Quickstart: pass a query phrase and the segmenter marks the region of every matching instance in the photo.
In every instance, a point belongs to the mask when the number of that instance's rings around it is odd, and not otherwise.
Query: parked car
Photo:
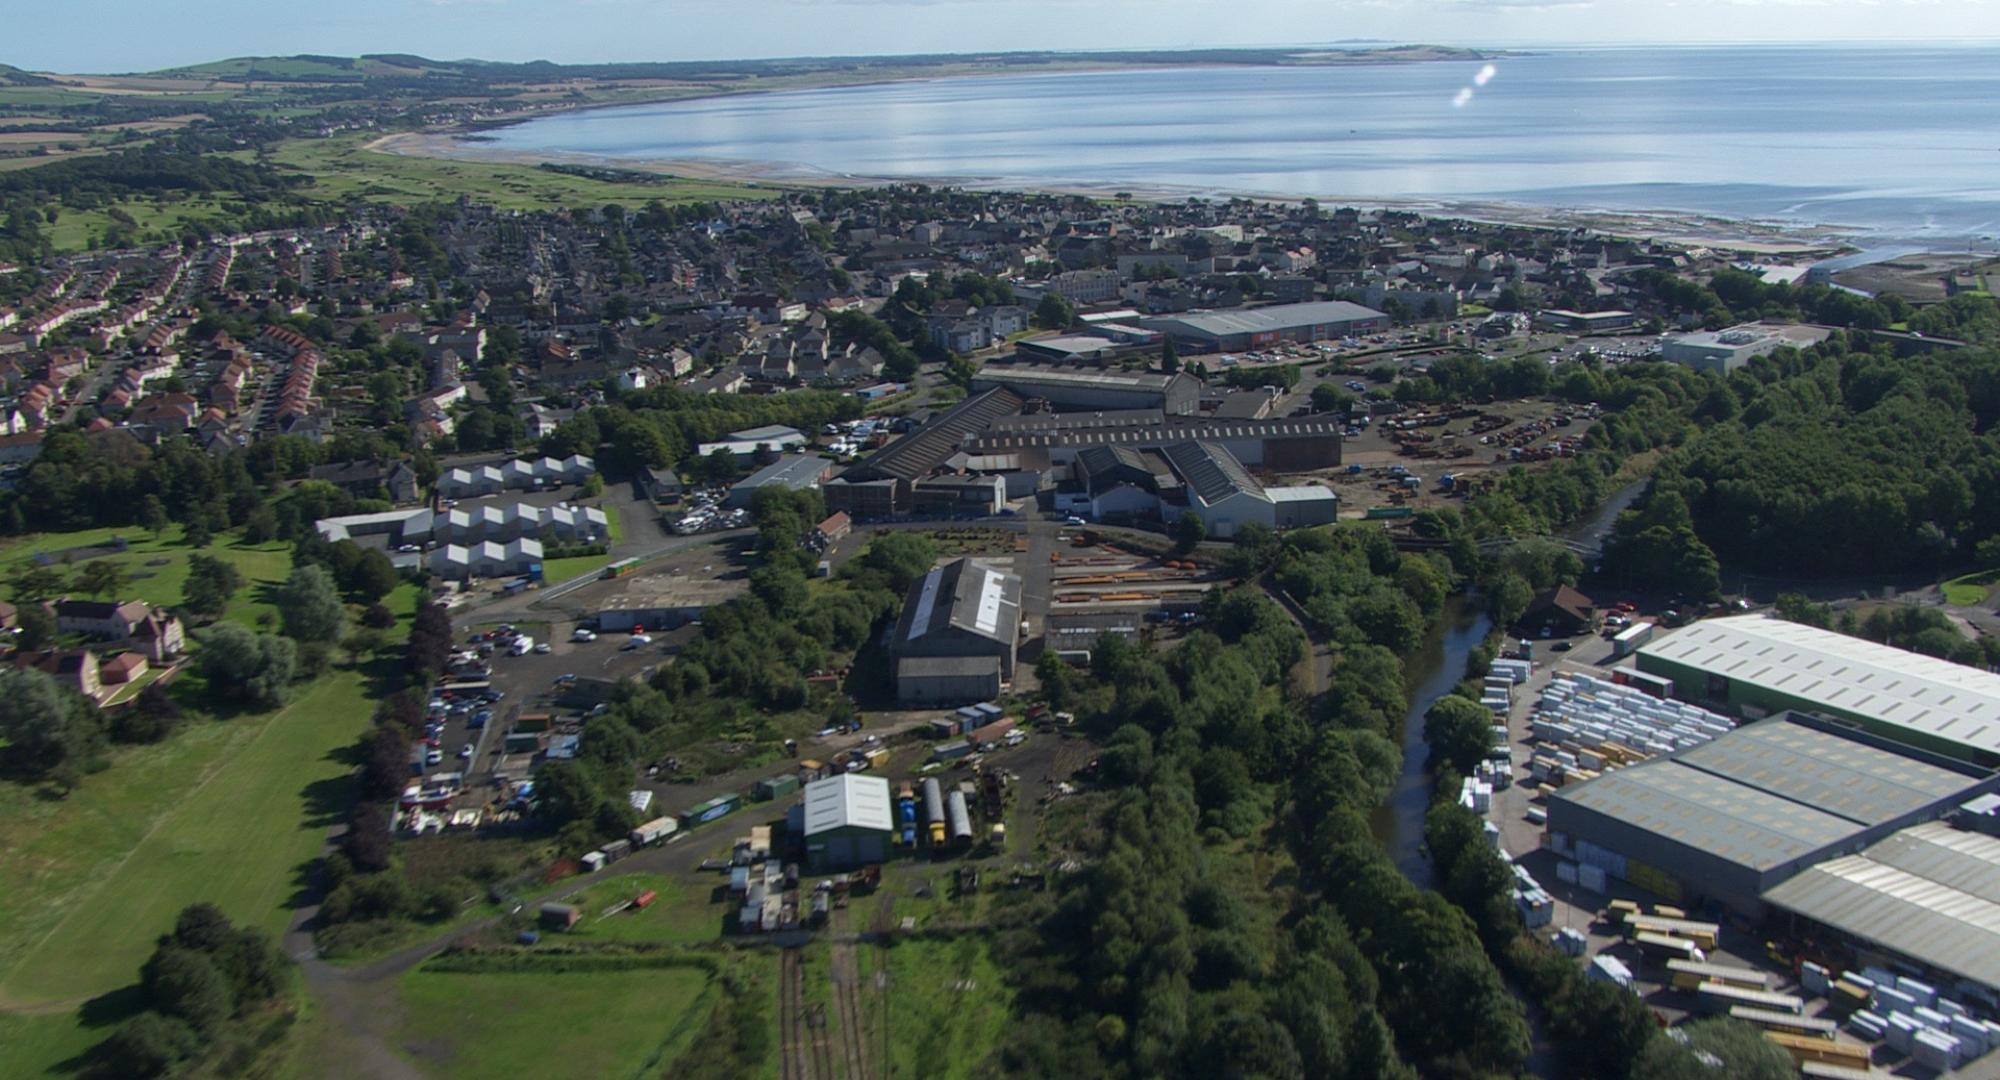
[[[1073,527],[1080,527],[1086,524],[1085,520],[1081,517],[1076,515],[1070,515],[1065,520],[1065,525]]]
[[[598,638],[595,632],[582,628],[578,628],[573,632],[572,637],[573,642],[583,643],[592,642]]]
[[[532,651],[539,655],[545,655],[552,652],[552,646],[546,642],[535,644]]]
[[[475,749],[472,743],[468,743],[463,745],[458,753],[458,757],[468,759],[474,756]]]
[[[652,636],[642,633],[631,635],[621,647],[621,651],[627,651],[643,647],[652,644]]]

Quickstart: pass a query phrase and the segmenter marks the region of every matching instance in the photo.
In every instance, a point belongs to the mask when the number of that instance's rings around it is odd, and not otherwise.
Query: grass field
[[[70,533],[32,535],[7,541],[0,549],[0,579],[28,566],[38,551],[57,555],[66,550],[107,543],[115,536],[123,536],[130,546],[124,553],[101,555],[78,554],[70,565],[55,564],[55,569],[72,575],[86,562],[101,560],[121,567],[131,583],[122,596],[160,605],[179,605],[187,576],[189,557],[197,551],[233,563],[246,582],[232,603],[227,618],[254,627],[260,614],[276,615],[274,607],[259,595],[267,587],[282,582],[291,570],[290,544],[281,541],[249,546],[232,536],[219,536],[207,549],[194,549],[183,544],[181,528],[175,526],[158,539],[140,528],[103,528]]]
[[[567,206],[599,207],[612,202],[635,208],[655,199],[667,204],[716,200],[773,197],[776,191],[733,184],[662,177],[658,182],[608,182],[562,174],[533,166],[455,161],[379,153],[365,149],[369,136],[344,136],[326,139],[294,140],[280,144],[269,156],[270,164],[310,174],[316,182],[303,193],[314,199],[339,200],[354,197],[401,204],[445,200],[463,194],[505,210],[538,210]]]
[[[440,1078],[520,1076],[631,1077],[653,1074],[691,1042],[714,998],[705,973],[696,968],[664,968],[618,971],[527,972],[462,974],[416,969],[401,979],[402,1021],[398,1047],[429,1076]]]
[[[1944,583],[1941,588],[1947,603],[1958,606],[1974,606],[1982,604],[1989,598],[1995,585],[2000,583],[2000,570],[1986,570],[1963,576]]]
[[[1008,991],[982,937],[970,936],[953,940],[900,940],[885,951],[890,982],[889,1033],[893,1076],[923,1076],[929,1080],[969,1076],[997,1045],[1009,1016]],[[871,976],[873,963],[885,954],[864,948],[859,951],[864,982]]]
[[[696,881],[656,874],[628,874],[606,879],[563,901],[580,907],[583,919],[571,930],[551,938],[563,943],[636,942],[671,944],[691,944],[719,939],[725,910],[734,911],[731,905],[711,903],[706,887],[724,883],[719,876],[706,876]],[[658,892],[658,900],[644,909],[629,909],[604,919],[601,914],[619,901],[628,900],[649,888]]]
[[[31,1007],[78,1001],[130,983],[157,936],[183,905],[200,900],[214,902],[239,921],[278,933],[286,925],[301,870],[320,850],[326,829],[340,809],[351,768],[345,754],[368,723],[372,709],[361,674],[342,668],[304,689],[291,705],[265,717],[196,724],[162,745],[124,751],[112,766],[65,800],[49,802],[16,785],[0,789],[0,863],[9,867],[9,887],[0,894],[0,1006]]]
[[[176,202],[161,202],[148,199],[128,199],[117,202],[115,206],[131,216],[141,237],[153,236],[156,232],[177,234],[190,222],[232,220],[220,201],[205,195]],[[59,252],[86,251],[93,237],[100,238],[115,226],[106,209],[86,211],[64,208],[55,224],[42,226],[44,234]]]

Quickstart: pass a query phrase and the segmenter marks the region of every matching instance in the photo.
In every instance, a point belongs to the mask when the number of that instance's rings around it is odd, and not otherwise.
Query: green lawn
[[[1009,1016],[1009,994],[982,937],[971,936],[945,941],[903,940],[887,948],[887,966],[890,978],[889,1038],[894,1076],[923,1076],[928,1079],[967,1077],[997,1046]],[[863,948],[863,977],[871,970],[870,949]]]
[[[719,939],[725,909],[733,913],[731,905],[710,903],[709,887],[725,883],[719,875],[706,875],[696,880],[657,874],[627,874],[605,879],[563,901],[578,906],[583,918],[573,929],[549,938],[561,942],[643,942],[673,944],[692,944]],[[631,908],[604,918],[603,912],[620,901],[629,900],[648,889],[658,891],[658,900],[644,909]]]
[[[553,586],[575,578],[600,571],[613,560],[608,554],[551,559],[543,562],[543,586]]]
[[[243,544],[237,536],[218,536],[207,549],[194,549],[184,544],[180,527],[172,527],[158,539],[141,528],[104,528],[57,534],[35,534],[6,541],[0,548],[0,579],[29,566],[36,552],[58,553],[79,547],[104,543],[120,535],[131,545],[122,553],[99,556],[79,555],[69,564],[56,563],[53,569],[72,575],[86,562],[104,560],[122,568],[131,584],[121,596],[174,607],[181,603],[190,555],[198,552],[233,563],[246,583],[231,605],[227,618],[254,627],[260,614],[276,615],[275,608],[260,597],[260,587],[281,583],[291,571],[291,545],[280,540],[255,546]]]
[[[1958,606],[1974,606],[1982,604],[1989,598],[1995,585],[2000,583],[2000,570],[1987,570],[1973,573],[1945,582],[1941,588],[1947,603]]]
[[[0,1077],[17,1078],[75,1076],[75,1070],[64,1066],[65,1062],[76,1060],[115,1030],[118,1019],[92,1026],[86,1024],[76,1009],[29,1015],[0,1013]]]
[[[235,220],[218,199],[204,196],[178,201],[162,201],[138,198],[123,199],[111,204],[133,218],[140,238],[158,239],[179,234],[189,222],[227,223]],[[43,227],[44,234],[58,252],[74,252],[89,249],[93,238],[101,239],[114,225],[107,208],[85,211],[66,208],[60,210],[58,222]]]
[[[371,135],[288,141],[277,146],[270,158],[272,164],[310,174],[315,182],[303,192],[312,199],[339,200],[352,196],[401,204],[445,200],[464,194],[503,210],[540,210],[564,206],[598,207],[612,202],[635,208],[656,199],[666,204],[776,196],[775,190],[734,184],[663,177],[657,182],[609,182],[563,174],[534,166],[448,160],[379,153],[365,149]]]
[[[9,867],[8,887],[0,893],[0,1003],[33,1006],[81,1000],[127,984],[177,910],[194,901],[213,901],[236,920],[279,933],[287,923],[300,869],[317,854],[344,798],[350,768],[343,755],[370,721],[372,706],[360,674],[343,668],[302,689],[293,704],[267,717],[196,723],[164,744],[121,752],[109,770],[90,778],[67,800],[48,802],[17,786],[0,787],[0,864]]]
[[[526,972],[464,974],[416,969],[401,979],[402,1020],[397,1047],[433,1078],[486,1078],[509,1076],[631,1077],[654,1074],[692,1041],[713,998],[705,972],[691,967],[616,971]]]

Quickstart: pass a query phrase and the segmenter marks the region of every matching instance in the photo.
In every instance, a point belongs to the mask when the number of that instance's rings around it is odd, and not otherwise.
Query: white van
[[[513,640],[510,645],[510,654],[518,657],[526,654],[534,648],[535,642],[531,636],[521,635]]]

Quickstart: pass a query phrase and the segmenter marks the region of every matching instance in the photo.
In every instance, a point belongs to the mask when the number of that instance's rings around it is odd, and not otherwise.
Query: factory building
[[[797,429],[780,425],[768,425],[729,433],[722,440],[699,444],[696,454],[703,459],[718,450],[724,450],[739,458],[749,458],[762,449],[780,453],[802,448],[810,441]]]
[[[461,581],[471,578],[539,576],[543,560],[543,549],[540,541],[524,538],[505,543],[489,541],[468,545],[446,544],[430,553],[428,568],[435,577]]]
[[[1079,368],[1050,368],[1013,364],[992,364],[981,369],[972,379],[973,391],[1002,387],[1026,399],[1044,400],[1058,410],[1111,410],[1156,409],[1170,415],[1189,415],[1198,410],[1202,383],[1187,373],[1130,372]]]
[[[731,509],[750,508],[758,491],[767,489],[780,490],[814,490],[831,475],[832,462],[815,455],[791,455],[783,457],[760,469],[731,488],[724,500],[724,506]]]
[[[1140,450],[1159,449],[1178,441],[1197,440],[1217,444],[1243,465],[1276,473],[1312,471],[1338,467],[1341,461],[1343,420],[1331,415],[1290,418],[1240,419],[1164,415],[1154,409],[1081,414],[1033,414],[1000,418],[969,439],[972,454],[1041,454],[1053,468],[1071,468],[1080,452],[1099,445]]]
[[[1543,328],[1581,334],[1611,333],[1631,328],[1637,324],[1639,318],[1632,312],[1620,310],[1593,312],[1579,312],[1562,309],[1547,309],[1536,313],[1535,323]]]
[[[1163,450],[1164,457],[1180,480],[1185,499],[1180,504],[1162,499],[1162,516],[1171,523],[1185,513],[1199,514],[1209,536],[1229,539],[1244,524],[1257,522],[1275,530],[1331,523],[1337,518],[1338,498],[1328,487],[1316,485],[1266,490],[1224,447],[1211,442],[1193,440],[1172,444]]]
[[[913,485],[941,470],[975,433],[985,431],[996,419],[1017,414],[1024,403],[1023,398],[1002,386],[977,392],[933,418],[919,430],[897,439],[822,487],[829,510],[843,511],[860,520],[908,512],[913,504]]]
[[[1984,770],[1849,729],[1823,718],[1789,714],[1750,724],[1711,741],[1558,789],[1548,800],[1547,838],[1550,849],[1674,901],[1713,901],[1752,917],[1762,912],[1762,894],[1812,865],[1857,852],[1899,830],[1946,815],[1966,800],[1992,790],[1999,778]]]
[[[843,774],[813,781],[805,786],[803,805],[803,833],[808,871],[816,873],[840,871],[886,861],[891,855],[895,825],[888,782],[881,777]]]
[[[1138,320],[1141,327],[1162,332],[1179,345],[1196,352],[1237,351],[1267,347],[1284,342],[1311,342],[1381,331],[1390,325],[1386,313],[1346,301],[1320,301],[1264,307],[1189,313]]]
[[[466,506],[439,513],[423,508],[319,519],[314,526],[321,536],[331,542],[380,535],[388,545],[506,543],[527,537],[564,545],[606,542],[609,538],[609,519],[601,508],[562,504],[540,507],[522,502],[509,505]]]
[[[1763,894],[1767,907],[1799,933],[1842,941],[1854,949],[1861,966],[1872,964],[1915,970],[1933,987],[1959,990],[1969,983],[1989,1002],[2000,998],[2000,838],[1931,821],[1898,832],[1862,851],[1813,866]]]
[[[1758,615],[1703,620],[1641,646],[1635,655],[1638,670],[1673,681],[1675,696],[1690,702],[1729,709],[1751,718],[1787,710],[1809,711],[1839,718],[1880,736],[1985,767],[2000,765],[2000,675],[1822,629]]]
[[[582,455],[574,455],[561,460],[545,457],[534,461],[512,460],[496,465],[451,469],[438,481],[438,492],[446,498],[459,499],[491,495],[510,490],[532,490],[565,484],[581,483],[596,471],[593,459]]]
[[[1825,340],[1830,332],[1821,328],[1791,325],[1745,324],[1718,331],[1706,331],[1675,336],[1662,343],[1661,354],[1664,360],[1685,365],[1695,370],[1725,374],[1739,369],[1755,357],[1768,354],[1781,347],[1805,348]]]
[[[983,700],[996,695],[1013,676],[1020,621],[1022,578],[987,567],[970,559],[961,559],[929,572],[912,585],[887,644],[895,660],[898,699],[909,704],[942,704]]]

